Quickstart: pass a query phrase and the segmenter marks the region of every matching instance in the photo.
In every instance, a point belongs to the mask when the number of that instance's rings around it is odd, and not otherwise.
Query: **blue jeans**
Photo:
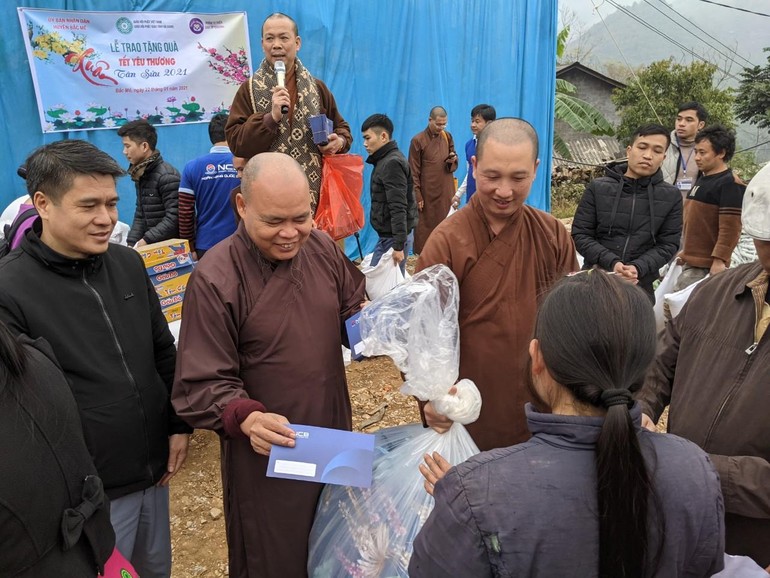
[[[383,254],[393,247],[393,237],[380,237],[375,246],[370,264],[373,267],[378,264]],[[402,273],[406,274],[405,267],[407,258],[411,252],[414,242],[414,231],[412,230],[408,235],[403,249],[405,258],[401,261],[400,266]]]

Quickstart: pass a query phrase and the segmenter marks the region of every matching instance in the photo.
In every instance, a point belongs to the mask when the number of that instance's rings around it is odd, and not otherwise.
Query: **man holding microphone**
[[[296,21],[283,13],[274,13],[267,17],[262,26],[262,46],[265,57],[250,79],[241,86],[234,97],[226,130],[228,145],[235,156],[249,158],[263,152],[273,151],[291,155],[300,164],[309,180],[312,210],[316,209],[321,182],[322,166],[322,155],[345,153],[350,149],[352,138],[349,125],[339,113],[333,94],[322,81],[312,76],[297,57],[301,44]],[[334,129],[326,145],[319,146],[314,143],[308,117],[323,114],[333,121]],[[281,63],[286,71],[282,80]]]

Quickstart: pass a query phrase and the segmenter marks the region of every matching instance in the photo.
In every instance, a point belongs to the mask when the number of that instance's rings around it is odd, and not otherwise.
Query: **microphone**
[[[274,69],[276,74],[277,80],[277,86],[281,88],[285,88],[285,77],[286,69],[284,61],[277,60],[274,65]],[[286,105],[282,105],[281,110],[281,114],[287,114],[289,111],[289,107]]]

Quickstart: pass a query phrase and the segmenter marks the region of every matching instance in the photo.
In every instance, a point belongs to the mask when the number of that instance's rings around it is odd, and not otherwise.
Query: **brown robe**
[[[458,161],[456,154],[453,161],[447,162],[448,155],[455,151],[452,136],[447,130],[435,135],[428,128],[411,139],[409,152],[409,163],[412,174],[415,195],[418,203],[424,203],[415,229],[414,254],[420,254],[429,235],[446,217],[450,209],[455,190],[453,173],[457,169]]]
[[[270,412],[285,416],[292,423],[351,430],[351,410],[341,350],[341,329],[345,319],[359,308],[364,296],[364,276],[347,264],[347,260],[328,235],[314,230],[293,260],[279,262],[274,271],[258,253],[241,222],[236,233],[210,250],[194,271],[185,294],[176,379],[171,400],[180,415],[192,426],[217,431],[221,438],[223,489],[231,578],[293,578],[306,576],[308,538],[322,484],[265,477],[268,458],[255,453],[245,435],[226,430],[228,403],[257,400]]]
[[[558,279],[578,268],[573,242],[565,227],[551,215],[525,205],[515,213],[497,236],[492,234],[477,194],[470,198],[469,204],[437,227],[428,241],[417,263],[417,271],[438,263],[448,265],[458,278],[460,289],[460,358],[459,377],[473,379],[482,394],[482,407],[479,419],[466,427],[481,451],[521,443],[530,437],[526,424],[524,405],[531,400],[527,387],[528,348],[533,332],[538,300]]]

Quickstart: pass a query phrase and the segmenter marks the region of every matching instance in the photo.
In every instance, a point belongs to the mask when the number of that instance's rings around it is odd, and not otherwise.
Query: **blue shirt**
[[[466,201],[469,201],[476,190],[476,183],[473,171],[473,166],[470,159],[476,154],[476,144],[477,142],[476,137],[474,137],[468,141],[465,146],[466,159],[468,168],[466,188]]]
[[[235,232],[236,226],[234,214],[230,204],[230,192],[241,183],[233,166],[233,155],[227,146],[213,146],[208,154],[192,160],[186,164],[182,174],[179,191],[195,196],[196,222],[196,247],[206,251]]]

